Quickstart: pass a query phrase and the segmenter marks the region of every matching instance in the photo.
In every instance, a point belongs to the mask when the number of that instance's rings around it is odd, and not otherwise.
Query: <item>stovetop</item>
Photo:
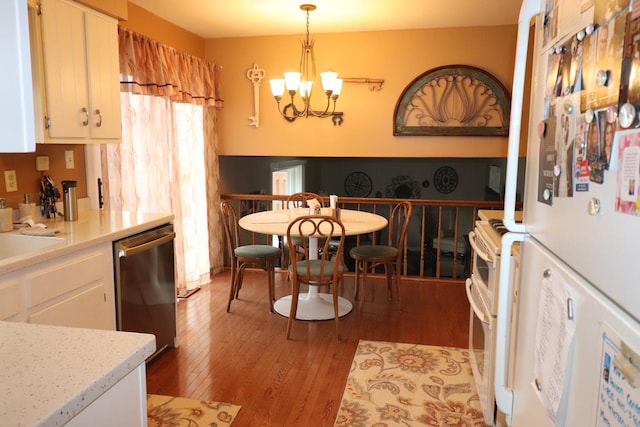
[[[491,219],[476,221],[476,226],[477,234],[480,234],[482,239],[485,241],[485,245],[496,255],[500,255],[502,247],[501,239],[504,234],[508,232],[508,231],[502,219],[491,218]],[[514,242],[512,247],[519,246],[519,242]]]
[[[495,231],[501,236],[506,233],[508,232],[508,231],[502,219],[490,219],[487,221],[489,224],[493,229]]]

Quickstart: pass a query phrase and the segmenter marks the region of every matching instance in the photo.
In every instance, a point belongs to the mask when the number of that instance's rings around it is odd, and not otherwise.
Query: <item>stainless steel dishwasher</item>
[[[123,331],[149,333],[156,336],[156,351],[148,360],[154,357],[165,348],[177,346],[176,331],[176,295],[174,253],[175,232],[171,223],[114,242],[114,258],[116,290],[116,309],[117,329]]]

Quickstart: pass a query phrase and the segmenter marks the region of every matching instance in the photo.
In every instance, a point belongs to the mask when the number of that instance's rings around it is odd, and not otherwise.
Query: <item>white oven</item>
[[[473,250],[473,264],[472,274],[476,276],[476,280],[479,286],[484,286],[487,297],[487,304],[490,311],[494,317],[497,313],[497,296],[497,288],[499,281],[501,242],[501,235],[493,227],[489,221],[477,221],[474,231],[470,232],[469,237],[470,244]]]
[[[470,306],[469,337],[469,357],[475,383],[486,424],[490,426],[494,424],[495,408],[495,396],[493,386],[493,381],[495,365],[496,318],[490,314],[486,301],[486,295],[483,296],[483,287],[477,283],[473,274],[472,277],[466,280],[466,291]]]
[[[470,306],[469,337],[469,351],[474,380],[483,412],[486,424],[490,426],[494,425],[496,413],[494,386],[495,364],[497,300],[500,268],[501,244],[501,222],[482,220],[476,222],[475,230],[469,233],[469,240],[473,250],[473,266],[471,276],[466,282],[466,291]]]

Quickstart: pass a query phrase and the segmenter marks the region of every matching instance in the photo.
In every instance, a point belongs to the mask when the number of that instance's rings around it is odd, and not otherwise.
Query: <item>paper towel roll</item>
[[[19,215],[18,219],[24,218],[28,216],[35,220],[36,208],[36,204],[34,203],[19,203],[18,205]]]
[[[7,232],[13,230],[13,208],[4,208],[0,210],[0,232]]]
[[[338,196],[336,195],[330,195],[330,207],[334,209],[337,207],[338,200]]]

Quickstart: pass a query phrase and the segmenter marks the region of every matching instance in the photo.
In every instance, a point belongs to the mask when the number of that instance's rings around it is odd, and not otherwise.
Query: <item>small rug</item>
[[[483,414],[475,387],[467,350],[457,348],[368,341],[361,340],[356,351],[334,427],[354,427],[429,426],[484,427]]]
[[[148,394],[147,397],[148,423],[148,427],[210,427],[229,426],[237,415],[241,407],[230,404],[212,401],[203,401],[185,398],[168,396]]]

